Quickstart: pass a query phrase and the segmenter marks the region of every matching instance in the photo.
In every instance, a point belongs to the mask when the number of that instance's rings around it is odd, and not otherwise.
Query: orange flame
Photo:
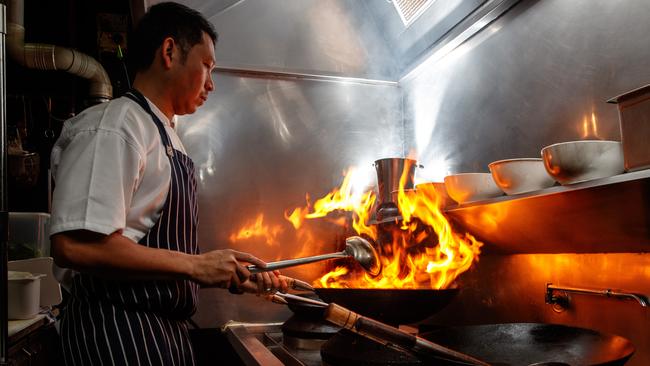
[[[348,273],[350,271],[345,267],[338,266],[335,270],[334,270],[322,276],[318,281],[320,283],[321,287],[337,287],[338,281],[334,280]],[[331,282],[330,284],[330,279],[335,279]]]
[[[291,214],[287,214],[285,211],[285,218],[292,223],[294,229],[298,230],[302,225],[304,221],[305,217],[309,211],[309,209],[307,208],[296,208]],[[308,201],[308,196],[307,199]]]
[[[371,237],[376,237],[376,227],[366,225],[370,217],[371,209],[375,201],[375,195],[371,192],[367,192],[359,194],[352,191],[352,179],[356,172],[355,168],[350,168],[345,175],[343,182],[339,188],[335,188],[334,190],[315,202],[313,206],[313,212],[309,213],[309,196],[307,196],[308,207],[304,208],[295,208],[290,215],[285,213],[285,218],[290,221],[296,229],[300,228],[305,219],[312,219],[324,217],[333,212],[338,211],[351,211],[354,213],[352,226],[358,234],[365,234]]]
[[[442,198],[437,195],[433,185],[423,185],[416,190],[404,190],[410,168],[407,163],[402,174],[396,203],[403,220],[372,225],[376,197],[373,191],[353,193],[352,184],[355,169],[351,168],[346,173],[341,186],[319,199],[311,207],[309,196],[306,196],[307,206],[295,208],[291,213],[285,212],[284,217],[295,227],[297,240],[302,243],[317,243],[313,234],[305,225],[305,221],[326,217],[337,225],[346,227],[346,217],[331,217],[344,211],[352,213],[352,227],[356,233],[374,241],[382,263],[382,272],[376,277],[372,277],[353,262],[349,261],[324,274],[313,283],[317,286],[326,287],[369,288],[426,288],[441,289],[450,286],[459,275],[469,269],[479,255],[482,244],[469,234],[455,232],[441,210]],[[242,237],[251,237],[256,233],[267,238],[267,243],[274,243],[279,228],[270,229],[262,224],[264,216],[260,215],[252,226],[240,230],[239,234],[231,236],[232,241]],[[306,244],[298,251],[291,254],[297,257],[314,254],[310,244]]]
[[[373,192],[365,193],[360,200],[351,200],[349,194],[350,174],[347,175],[340,189],[336,189],[313,206],[351,210],[354,218],[353,227],[358,234],[367,236],[379,244],[378,250],[383,267],[380,275],[374,278],[362,271],[353,271],[345,267],[339,267],[321,277],[315,284],[326,287],[375,288],[420,288],[427,287],[437,289],[446,288],[462,273],[470,268],[474,260],[477,260],[482,244],[469,234],[459,234],[454,231],[441,210],[442,199],[438,196],[432,185],[425,185],[417,191],[404,189],[408,176],[409,167],[407,163],[401,176],[397,204],[402,217],[401,225],[391,223],[382,225],[384,232],[390,232],[391,239],[387,242],[380,241],[377,225],[368,226],[375,197]],[[305,218],[322,217],[333,210],[323,209],[312,214],[306,214]]]
[[[584,139],[593,138],[600,139],[598,132],[598,124],[596,116],[594,112],[592,112],[590,117],[585,115],[582,122],[582,138]]]
[[[260,237],[265,239],[266,244],[273,246],[278,244],[276,238],[283,230],[280,225],[270,226],[264,224],[264,214],[259,214],[255,221],[246,225],[235,234],[232,234],[229,239],[232,242],[249,239],[255,237]]]

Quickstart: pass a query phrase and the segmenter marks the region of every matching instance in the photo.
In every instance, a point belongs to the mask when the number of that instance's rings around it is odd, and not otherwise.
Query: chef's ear
[[[169,37],[168,37],[163,40],[162,45],[161,47],[163,64],[166,66],[164,67],[170,67],[171,65],[173,53],[174,52],[175,42],[173,38]]]

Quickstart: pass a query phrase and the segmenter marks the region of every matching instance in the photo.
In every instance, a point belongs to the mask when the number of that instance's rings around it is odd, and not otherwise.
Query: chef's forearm
[[[57,265],[68,268],[112,279],[191,279],[193,268],[193,256],[181,252],[147,247],[136,243],[130,239],[118,233],[105,236],[83,231],[77,231],[52,235],[51,241],[53,255]]]

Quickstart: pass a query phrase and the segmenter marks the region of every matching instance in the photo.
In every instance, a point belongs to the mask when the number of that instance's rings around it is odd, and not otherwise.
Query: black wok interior
[[[337,288],[317,288],[315,293],[324,301],[328,303],[333,302],[357,313],[392,325],[409,324],[425,319],[439,311],[452,301],[458,293],[458,289],[445,289],[441,290],[427,289],[359,289]]]
[[[541,364],[565,364],[577,366],[596,365],[622,365],[631,357],[635,350],[631,342],[625,338],[588,329],[552,324],[526,323],[510,323],[504,324],[446,327],[422,334],[422,337],[439,344],[475,357],[493,365],[506,366]]]

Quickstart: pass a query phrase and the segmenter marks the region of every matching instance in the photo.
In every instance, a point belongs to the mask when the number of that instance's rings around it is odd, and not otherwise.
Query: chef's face
[[[212,40],[207,33],[203,33],[202,41],[191,48],[184,59],[181,57],[174,65],[175,80],[173,94],[174,95],[173,102],[174,111],[175,115],[191,114],[207,100],[208,93],[214,89],[214,86],[211,73],[215,66],[214,45]]]

